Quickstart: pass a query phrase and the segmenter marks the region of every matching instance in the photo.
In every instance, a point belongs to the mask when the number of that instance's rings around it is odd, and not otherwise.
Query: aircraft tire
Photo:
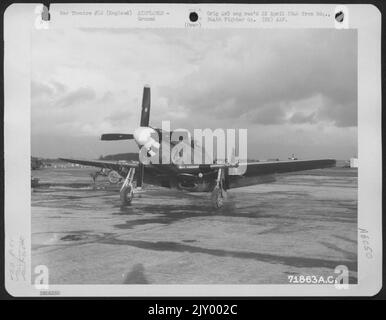
[[[131,203],[134,196],[133,186],[127,186],[121,191],[120,196],[122,204],[123,205],[128,205]]]
[[[212,191],[212,195],[211,197],[213,206],[217,209],[223,207],[225,200],[225,190],[222,191],[219,187],[214,187],[216,188]]]
[[[120,176],[116,171],[112,170],[111,170],[108,175],[108,179],[111,185],[112,184],[117,184],[120,180]]]

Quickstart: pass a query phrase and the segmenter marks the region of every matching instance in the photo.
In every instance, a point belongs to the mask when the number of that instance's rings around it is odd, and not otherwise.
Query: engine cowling
[[[195,175],[186,173],[183,173],[178,175],[177,180],[178,178],[178,188],[181,190],[193,192],[205,192],[210,191],[212,186],[210,181],[208,181],[199,177]]]

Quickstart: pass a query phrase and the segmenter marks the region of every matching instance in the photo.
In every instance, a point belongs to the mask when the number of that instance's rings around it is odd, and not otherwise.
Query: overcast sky
[[[269,30],[176,30],[68,29],[64,30],[41,30],[33,36],[31,94],[32,155],[43,157],[70,157],[95,158],[106,154],[136,151],[136,144],[132,141],[110,142],[99,141],[100,134],[112,132],[131,133],[139,124],[143,85],[150,84],[152,93],[150,122],[152,126],[160,126],[162,120],[170,120],[173,128],[248,128],[248,157],[257,159],[278,158],[285,159],[294,152],[299,158],[325,158],[347,159],[357,155],[357,51],[356,30]]]

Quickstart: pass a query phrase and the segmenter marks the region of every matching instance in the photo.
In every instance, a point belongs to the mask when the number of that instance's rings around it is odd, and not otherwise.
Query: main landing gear
[[[214,206],[217,209],[222,207],[226,198],[226,191],[224,188],[224,170],[223,168],[219,168],[216,181],[216,184],[212,192],[211,198]]]
[[[120,197],[122,205],[126,205],[130,204],[132,200],[134,195],[134,191],[133,182],[135,172],[135,168],[130,168],[126,178],[121,188],[120,193]]]

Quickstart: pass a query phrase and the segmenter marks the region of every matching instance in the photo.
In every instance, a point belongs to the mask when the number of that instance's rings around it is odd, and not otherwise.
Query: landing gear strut
[[[122,205],[126,205],[130,204],[133,198],[134,194],[133,181],[135,172],[135,168],[130,168],[126,178],[121,188],[120,193],[120,197]]]
[[[226,196],[226,191],[224,188],[224,170],[223,168],[219,168],[216,181],[216,184],[212,192],[211,199],[212,197],[212,202],[215,208],[221,208],[224,204],[224,203]]]

